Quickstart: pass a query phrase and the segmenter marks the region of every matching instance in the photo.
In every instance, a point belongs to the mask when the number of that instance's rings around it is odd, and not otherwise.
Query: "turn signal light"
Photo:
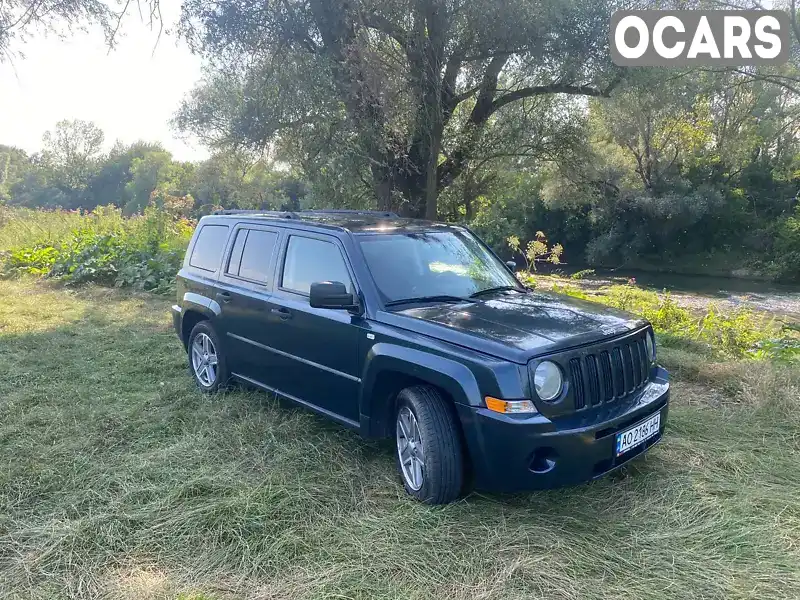
[[[519,400],[511,401],[503,400],[486,395],[485,400],[487,408],[495,412],[507,414],[535,413],[536,409],[533,403],[529,400]]]

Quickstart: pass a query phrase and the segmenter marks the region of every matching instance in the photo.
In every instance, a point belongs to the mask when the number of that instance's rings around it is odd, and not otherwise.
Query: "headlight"
[[[563,379],[560,368],[554,363],[549,361],[542,361],[536,368],[534,374],[534,384],[536,392],[539,398],[545,401],[550,401],[558,397],[562,391],[563,383]]]
[[[646,345],[647,355],[651,363],[655,361],[656,357],[656,353],[654,337],[652,332],[648,332],[646,336]]]

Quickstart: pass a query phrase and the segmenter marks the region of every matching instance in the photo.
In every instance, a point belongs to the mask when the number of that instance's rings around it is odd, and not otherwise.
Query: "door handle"
[[[231,294],[228,292],[218,292],[216,295],[217,300],[218,300],[223,303],[228,303],[231,299]]]
[[[285,320],[289,319],[291,317],[291,313],[288,309],[281,307],[283,308],[274,308],[270,310],[270,313],[278,316],[280,319]]]

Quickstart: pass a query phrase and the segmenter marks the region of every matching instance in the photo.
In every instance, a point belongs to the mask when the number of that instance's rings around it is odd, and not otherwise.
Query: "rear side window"
[[[212,272],[216,271],[221,261],[223,251],[228,234],[228,226],[220,225],[204,225],[200,231],[195,242],[189,264],[193,267]]]
[[[282,287],[294,291],[306,294],[310,292],[311,283],[326,281],[338,281],[352,289],[350,277],[341,254],[337,246],[333,243],[317,239],[297,236],[291,236],[288,244],[282,279]]]
[[[235,242],[230,257],[228,266],[226,270],[226,273],[234,275],[238,275],[240,266],[243,247],[247,237],[248,229],[240,229],[237,233]]]
[[[268,270],[277,239],[277,233],[268,231],[242,229],[238,232],[227,273],[261,283],[266,283],[268,279]]]

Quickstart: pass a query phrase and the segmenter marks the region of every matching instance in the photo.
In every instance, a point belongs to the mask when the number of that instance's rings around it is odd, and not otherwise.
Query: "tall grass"
[[[0,549],[0,598],[15,600],[62,598],[160,600],[454,598],[612,600],[796,598],[800,596],[800,451],[798,444],[800,373],[771,363],[712,362],[687,348],[665,348],[661,356],[677,373],[667,431],[663,442],[619,473],[580,487],[512,496],[474,494],[450,506],[428,507],[408,499],[397,479],[390,445],[364,441],[353,433],[263,394],[241,390],[210,397],[197,393],[187,372],[185,353],[169,325],[169,300],[160,297],[89,286],[74,290],[37,280],[0,280]]]
[[[90,282],[155,291],[170,291],[173,287],[174,279],[193,228],[192,223],[151,205],[140,215],[123,218],[119,209],[109,206],[97,208],[89,213],[55,212],[11,211],[11,218],[1,227],[13,234],[14,244],[5,254],[2,271],[7,277],[22,274],[43,275],[60,279],[69,284],[77,284]],[[42,222],[39,226],[35,225],[38,219]]]
[[[40,244],[56,243],[66,237],[71,232],[81,227],[86,223],[88,216],[79,212],[58,210],[48,211],[23,208],[11,208],[0,205],[0,252]]]

